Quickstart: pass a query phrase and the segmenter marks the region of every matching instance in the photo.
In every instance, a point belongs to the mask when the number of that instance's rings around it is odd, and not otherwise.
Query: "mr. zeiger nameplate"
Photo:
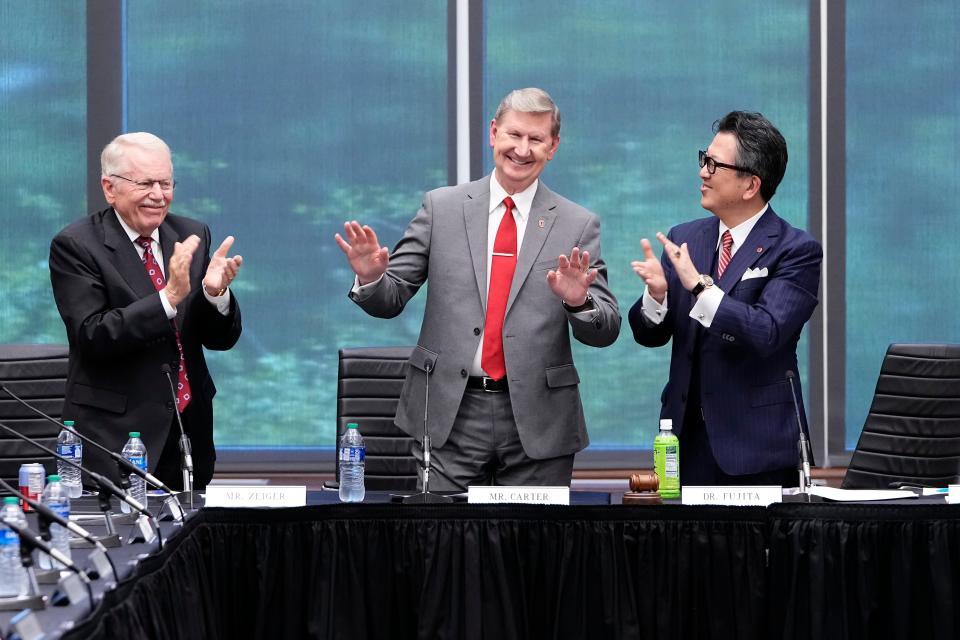
[[[569,505],[569,487],[561,486],[469,486],[468,491],[468,503],[475,504],[504,503],[550,504]]]
[[[683,505],[700,505],[707,504],[733,506],[765,506],[782,501],[782,488],[778,486],[682,486],[681,501]]]
[[[206,487],[205,506],[212,507],[293,507],[306,506],[306,486],[218,486],[214,485]]]

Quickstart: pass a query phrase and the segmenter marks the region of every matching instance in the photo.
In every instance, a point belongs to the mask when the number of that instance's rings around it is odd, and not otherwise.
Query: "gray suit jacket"
[[[519,255],[504,322],[504,353],[514,416],[525,453],[536,460],[575,453],[589,444],[578,387],[580,379],[572,358],[569,327],[578,341],[599,348],[613,343],[618,336],[621,320],[616,300],[608,287],[605,265],[601,257],[598,216],[550,191],[541,180],[534,199]],[[350,295],[370,316],[394,318],[429,277],[425,312],[418,344],[411,358],[396,418],[397,426],[419,440],[422,432],[426,362],[432,363],[429,415],[431,438],[435,446],[444,446],[456,418],[485,319],[488,220],[490,191],[489,176],[476,182],[427,192],[422,205],[392,253],[387,271],[372,291]],[[559,254],[568,254],[575,245],[589,252],[592,264],[600,273],[589,289],[599,313],[594,320],[584,321],[567,312],[546,283],[547,271],[556,268]]]

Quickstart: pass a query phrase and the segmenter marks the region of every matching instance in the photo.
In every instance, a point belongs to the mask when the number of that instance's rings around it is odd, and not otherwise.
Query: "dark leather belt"
[[[467,388],[482,390],[486,392],[495,393],[500,393],[508,391],[507,377],[497,380],[487,377],[482,377],[470,376],[467,381]]]

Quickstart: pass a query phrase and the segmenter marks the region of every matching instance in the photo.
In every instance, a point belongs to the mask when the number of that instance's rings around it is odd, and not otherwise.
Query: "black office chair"
[[[842,484],[842,488],[887,488],[892,483],[901,482],[932,486],[943,486],[956,482],[960,474],[960,345],[938,344],[891,344],[884,358],[871,407],[858,443]]]
[[[417,463],[411,452],[414,440],[395,426],[394,421],[412,347],[370,347],[339,350],[337,409],[337,446],[349,422],[357,422],[366,446],[365,484],[366,490],[399,491],[415,490],[417,482]],[[337,487],[335,482],[324,485],[329,488]],[[337,457],[337,479],[339,476],[339,458]]]
[[[11,391],[49,415],[59,419],[62,413],[68,367],[68,347],[61,345],[32,344],[28,345],[0,345],[0,379]],[[0,390],[0,421],[25,435],[38,440],[47,447],[55,450],[59,429],[53,424],[37,416],[8,396]],[[16,486],[19,467],[22,463],[38,462],[43,464],[47,474],[56,473],[56,466],[54,458],[35,447],[12,436],[0,428],[0,477]]]

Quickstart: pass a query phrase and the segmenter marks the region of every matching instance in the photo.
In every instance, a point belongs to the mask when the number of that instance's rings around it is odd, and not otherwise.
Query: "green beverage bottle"
[[[680,496],[679,459],[679,440],[672,430],[672,419],[660,419],[660,430],[654,441],[654,467],[659,483],[659,492],[662,498],[676,498]]]

